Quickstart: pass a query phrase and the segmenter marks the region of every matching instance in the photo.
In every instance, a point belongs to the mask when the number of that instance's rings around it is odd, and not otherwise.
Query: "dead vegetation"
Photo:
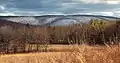
[[[120,59],[119,61],[120,55],[120,47],[119,45],[115,46],[107,46],[109,45],[103,46],[96,46],[80,45],[82,46],[76,45],[73,45],[69,46],[65,46],[58,52],[47,52],[35,53],[19,54],[13,54],[7,55],[9,54],[1,55],[0,58],[0,63],[120,63]],[[53,48],[55,48],[59,50],[62,47],[58,48],[61,45],[54,46],[53,44]],[[71,51],[65,50],[67,51],[64,51],[62,50],[66,48],[69,48],[67,49],[71,48],[70,49],[73,48]]]
[[[25,25],[27,26],[19,27],[15,27],[11,25],[5,25],[0,27],[0,52],[3,53],[15,53],[32,52],[36,52],[47,51],[47,49],[48,45],[53,44],[64,44],[62,45],[69,44],[77,44],[82,45],[80,44],[97,45],[114,44],[114,45],[119,43],[120,39],[120,30],[119,32],[120,26],[119,21],[106,21],[96,20],[92,20],[88,23],[85,23],[75,24],[67,26],[53,26],[37,27],[33,27],[28,24]],[[42,49],[41,47],[42,45]]]
[[[33,27],[28,24],[25,25],[27,26],[19,27],[15,27],[11,25],[7,25],[3,26],[0,27],[0,63],[120,63],[120,59],[119,61],[120,55],[120,44],[119,46],[120,38],[120,22],[118,21],[104,21],[96,20],[92,20],[88,23],[84,23],[76,24],[68,26],[54,26],[38,27],[40,26]],[[11,53],[13,54],[10,54]]]

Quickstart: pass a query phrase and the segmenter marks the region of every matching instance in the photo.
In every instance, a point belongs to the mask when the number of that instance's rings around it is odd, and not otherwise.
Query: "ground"
[[[116,45],[112,46],[114,45],[109,46],[111,45],[101,46],[95,46],[81,45],[77,46],[79,45],[51,45],[48,49],[48,51],[46,52],[27,53],[17,54],[5,54],[0,56],[0,63],[120,63],[120,46],[118,45]]]

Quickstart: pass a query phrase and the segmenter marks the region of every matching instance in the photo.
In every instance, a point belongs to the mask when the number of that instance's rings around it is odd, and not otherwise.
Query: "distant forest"
[[[42,27],[38,26],[34,26],[27,24],[19,24],[19,26],[18,27],[18,23],[11,23],[11,25],[7,24],[0,24],[1,25],[0,28],[0,52],[3,53],[9,53],[26,52],[43,51],[47,51],[47,49],[48,45],[53,44],[77,44],[82,45],[80,44],[97,45],[114,44],[118,44],[120,41],[120,21],[114,21],[96,20],[92,20],[88,23],[83,23],[75,24],[67,26],[46,26]],[[43,46],[42,48],[40,47]]]

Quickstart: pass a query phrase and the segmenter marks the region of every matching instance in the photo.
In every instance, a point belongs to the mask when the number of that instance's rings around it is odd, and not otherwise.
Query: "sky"
[[[65,15],[78,14],[93,15],[98,15],[111,16],[120,17],[120,0],[0,0],[0,16],[34,16],[49,15]]]

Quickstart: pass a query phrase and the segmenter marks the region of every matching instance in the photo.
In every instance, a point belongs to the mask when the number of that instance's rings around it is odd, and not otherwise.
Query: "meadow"
[[[9,54],[5,54],[0,56],[0,63],[120,63],[120,45],[114,45],[116,46],[111,45],[110,47],[110,45],[102,46],[96,46],[80,45],[81,46],[77,45],[52,45],[48,50],[47,52],[38,52],[25,53]]]
[[[96,20],[92,20],[88,23],[85,23],[75,24],[67,26],[52,26],[40,27],[38,26],[34,27],[28,24],[25,25],[27,26],[19,27],[18,27],[10,25],[1,26],[0,29],[0,63],[120,63],[120,43],[119,45],[120,39],[120,21],[108,21]]]

